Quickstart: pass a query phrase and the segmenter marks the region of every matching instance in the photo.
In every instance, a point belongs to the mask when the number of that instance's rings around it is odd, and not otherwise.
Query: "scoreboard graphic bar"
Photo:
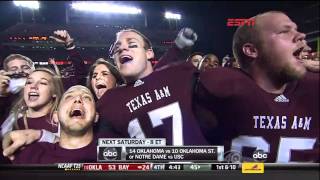
[[[138,162],[136,161],[151,162],[160,161],[164,162],[179,161],[207,161],[205,162],[212,161],[223,161],[224,151],[223,146],[171,146],[127,146],[129,147],[124,146],[120,147],[121,146],[98,146],[97,153],[98,154],[97,159],[98,162],[110,162],[123,161],[131,161]]]
[[[224,146],[167,146],[165,138],[147,138],[143,139],[123,138],[101,138],[98,140],[97,153],[97,162],[123,162],[127,161],[142,162],[156,162],[160,161],[164,162],[181,161],[216,161],[220,162],[224,160]]]
[[[109,164],[107,163],[104,164],[100,163],[84,163],[83,166],[82,170],[87,171],[150,171],[152,166],[152,164],[142,163],[120,163]]]
[[[213,171],[220,170],[239,170],[241,166],[239,165],[241,164],[219,163],[164,163],[85,163],[81,164],[75,163],[60,163],[57,167],[62,170],[69,171],[76,171],[74,170],[83,171],[208,171],[215,170]]]
[[[28,171],[28,170],[33,171],[37,170],[38,171],[48,172],[61,171],[106,171],[104,172],[113,171],[174,171],[227,171],[237,171],[245,173],[263,173],[263,168],[265,173],[266,171],[279,170],[317,170],[317,172],[320,167],[320,163],[292,163],[288,164],[270,163],[229,163],[184,163],[180,162],[170,163],[149,163],[62,163],[47,165],[0,165],[0,171],[15,171],[19,170]]]

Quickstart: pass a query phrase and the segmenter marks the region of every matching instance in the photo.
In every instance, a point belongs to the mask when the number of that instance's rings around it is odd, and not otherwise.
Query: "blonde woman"
[[[53,120],[52,116],[58,105],[60,99],[63,93],[63,88],[61,78],[53,71],[47,68],[38,68],[29,75],[26,81],[26,84],[17,102],[13,107],[10,115],[2,125],[1,128],[1,134],[2,136],[6,133],[13,130],[34,129],[42,129],[54,133],[58,133],[58,126]]]

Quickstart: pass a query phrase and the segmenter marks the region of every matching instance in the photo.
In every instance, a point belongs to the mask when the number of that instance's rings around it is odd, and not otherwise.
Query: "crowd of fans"
[[[42,31],[42,26],[19,24],[15,28],[7,31],[13,34],[24,36],[30,33],[48,36],[53,42],[61,44],[65,49],[60,51],[53,51],[51,56],[44,51],[26,51],[21,54],[13,53],[3,59],[3,66],[0,72],[0,113],[1,135],[3,152],[2,163],[45,163],[68,162],[95,162],[97,158],[95,145],[98,137],[137,138],[166,138],[167,145],[212,145],[223,144],[227,151],[235,150],[241,153],[244,161],[250,159],[251,155],[247,155],[248,149],[261,149],[269,154],[268,162],[312,161],[319,162],[319,55],[312,52],[305,40],[305,34],[298,31],[295,23],[284,13],[271,11],[255,16],[256,27],[240,26],[235,33],[232,46],[234,57],[227,55],[220,60],[214,53],[205,54],[191,51],[198,38],[196,32],[189,28],[184,28],[174,37],[168,32],[147,33],[142,30],[126,29],[122,30],[112,27],[97,27],[85,26],[61,27],[53,26]],[[82,52],[75,46],[82,43],[103,44],[110,48],[109,58],[99,58],[96,54],[91,56],[92,63],[86,63]],[[157,42],[162,41],[160,34],[164,34],[175,43],[161,57],[156,65],[151,62],[155,57],[154,47],[148,37]],[[62,68],[57,66],[55,62],[60,57],[71,61],[73,65]],[[50,64],[45,67],[35,67],[34,59],[50,59]],[[163,123],[167,118],[172,118],[172,123]]]

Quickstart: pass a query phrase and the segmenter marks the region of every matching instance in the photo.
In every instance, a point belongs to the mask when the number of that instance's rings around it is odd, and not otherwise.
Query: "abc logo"
[[[256,150],[253,154],[253,159],[256,161],[263,161],[267,160],[268,156],[268,154],[262,150]]]
[[[112,147],[108,147],[104,149],[103,152],[103,158],[106,160],[116,160],[118,156],[118,153],[116,148]]]

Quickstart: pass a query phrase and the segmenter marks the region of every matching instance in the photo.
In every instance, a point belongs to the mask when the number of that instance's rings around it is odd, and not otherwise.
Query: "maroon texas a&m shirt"
[[[268,93],[259,87],[249,75],[239,69],[233,68],[216,68],[211,71],[201,72],[197,91],[199,99],[196,102],[210,108],[214,113],[218,121],[217,129],[207,126],[208,130],[206,135],[212,144],[220,143],[222,139],[225,146],[225,151],[234,150],[242,153],[242,157],[247,157],[252,159],[254,151],[259,149],[269,154],[266,162],[319,162],[319,74],[309,72],[300,80],[289,83],[282,94],[276,94]],[[217,139],[213,138],[215,134]]]
[[[194,76],[197,70],[192,64],[185,62],[181,64],[170,66],[159,71],[155,71],[147,77],[138,80],[133,84],[129,84],[124,87],[119,87],[108,91],[101,97],[97,103],[97,109],[101,121],[104,121],[104,127],[107,129],[111,128],[123,137],[142,138],[166,138],[167,145],[206,145],[207,142],[202,134],[200,127],[192,109],[192,99],[194,80]]]

